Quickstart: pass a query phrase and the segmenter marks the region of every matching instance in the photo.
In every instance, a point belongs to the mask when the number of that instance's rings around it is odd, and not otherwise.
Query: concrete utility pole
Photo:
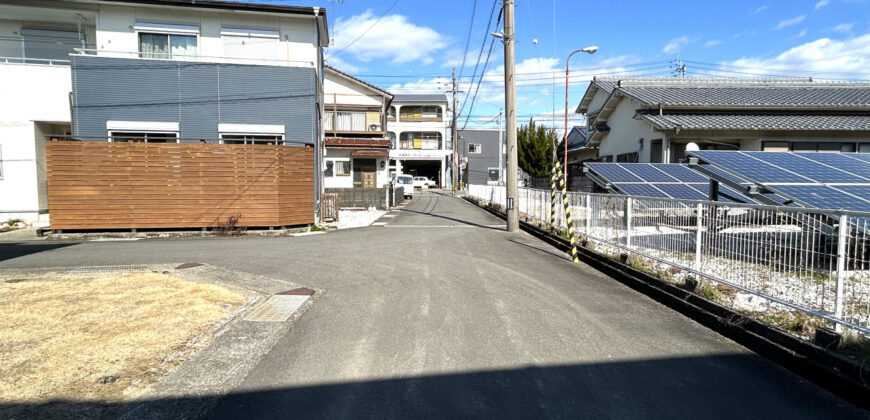
[[[518,207],[518,168],[516,116],[516,90],[514,72],[515,74],[514,35],[514,0],[503,0],[504,30],[502,41],[504,45],[505,89],[505,97],[507,141],[507,162],[506,195],[507,232],[519,232]]]
[[[456,72],[454,66],[452,74],[452,101],[453,103],[451,128],[452,148],[453,153],[452,156],[452,191],[454,196],[456,194],[458,181],[458,141],[457,120],[458,116],[457,105],[457,94],[458,92],[456,80]]]
[[[498,185],[503,185],[504,181],[504,156],[505,152],[503,132],[503,114],[504,110],[500,109],[498,116],[499,132],[498,150],[499,166],[499,174]]]

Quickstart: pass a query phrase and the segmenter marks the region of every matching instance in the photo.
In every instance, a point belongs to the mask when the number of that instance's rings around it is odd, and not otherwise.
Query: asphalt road
[[[594,418],[846,418],[867,417],[866,413],[755,354],[584,265],[574,265],[560,253],[527,234],[506,234],[500,220],[465,202],[437,192],[420,193],[386,225],[293,238],[196,239],[119,242],[0,244],[0,268],[149,263],[197,261],[284,279],[326,291],[256,367],[237,390],[222,401],[209,416],[220,419],[276,417],[299,418],[405,418],[409,417]]]

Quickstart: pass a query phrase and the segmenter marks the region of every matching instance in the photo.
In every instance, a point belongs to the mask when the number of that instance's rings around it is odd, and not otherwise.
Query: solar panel
[[[643,163],[634,163],[632,164],[620,164],[620,166],[628,170],[641,179],[646,182],[679,182],[679,180],[654,167],[649,164]]]
[[[783,169],[750,156],[744,152],[732,151],[698,151],[690,153],[700,158],[705,161],[712,163],[721,168],[726,168],[732,172],[738,173],[743,177],[748,178],[759,183],[779,183],[812,182],[812,180],[796,173],[787,171]]]
[[[779,185],[775,187],[777,191],[794,198],[811,206],[824,209],[842,209],[860,211],[870,211],[870,201],[864,200],[855,196],[826,185],[817,184],[813,185]]]
[[[608,163],[586,163],[585,165],[610,182],[643,182],[643,180],[639,178],[618,164]]]
[[[620,183],[615,185],[616,187],[627,195],[649,197],[654,197],[669,198],[669,196],[656,188],[653,185],[645,183]]]
[[[679,181],[688,183],[695,182],[708,182],[709,178],[689,168],[688,166],[680,164],[665,164],[659,163],[657,164],[648,164],[651,166],[675,178]]]
[[[850,173],[870,180],[870,160],[866,161],[855,157],[859,155],[852,154],[830,153],[797,153],[798,156],[808,159],[846,171]]]
[[[705,200],[708,198],[706,194],[701,192],[699,189],[692,188],[692,185],[699,185],[702,190],[706,184],[652,184],[657,188],[661,190],[673,198],[699,200]]]
[[[839,169],[835,167],[812,160],[794,153],[782,152],[763,152],[751,154],[751,157],[765,162],[804,177],[812,181],[823,183],[844,183],[867,182],[868,180]]]
[[[710,171],[719,175],[735,183],[739,184],[748,185],[752,183],[736,176],[717,167],[710,164],[701,164],[700,167]]]

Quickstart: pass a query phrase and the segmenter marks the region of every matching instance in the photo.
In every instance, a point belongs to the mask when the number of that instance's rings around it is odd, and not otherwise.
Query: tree
[[[520,126],[517,133],[518,153],[518,166],[532,176],[544,176],[549,175],[552,165],[554,144],[558,143],[557,136],[555,130],[536,125],[532,118],[527,125]]]

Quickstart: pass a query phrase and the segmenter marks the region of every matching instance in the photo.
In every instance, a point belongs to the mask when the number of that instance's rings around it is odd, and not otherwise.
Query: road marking
[[[135,237],[133,238],[101,238],[93,239],[90,241],[95,242],[105,242],[124,241],[135,241],[140,240],[143,238]]]
[[[386,218],[391,218],[396,217],[396,215],[390,214],[386,214],[381,217]]]
[[[385,226],[388,224],[384,222],[376,222],[371,224],[373,225],[371,226]]]

